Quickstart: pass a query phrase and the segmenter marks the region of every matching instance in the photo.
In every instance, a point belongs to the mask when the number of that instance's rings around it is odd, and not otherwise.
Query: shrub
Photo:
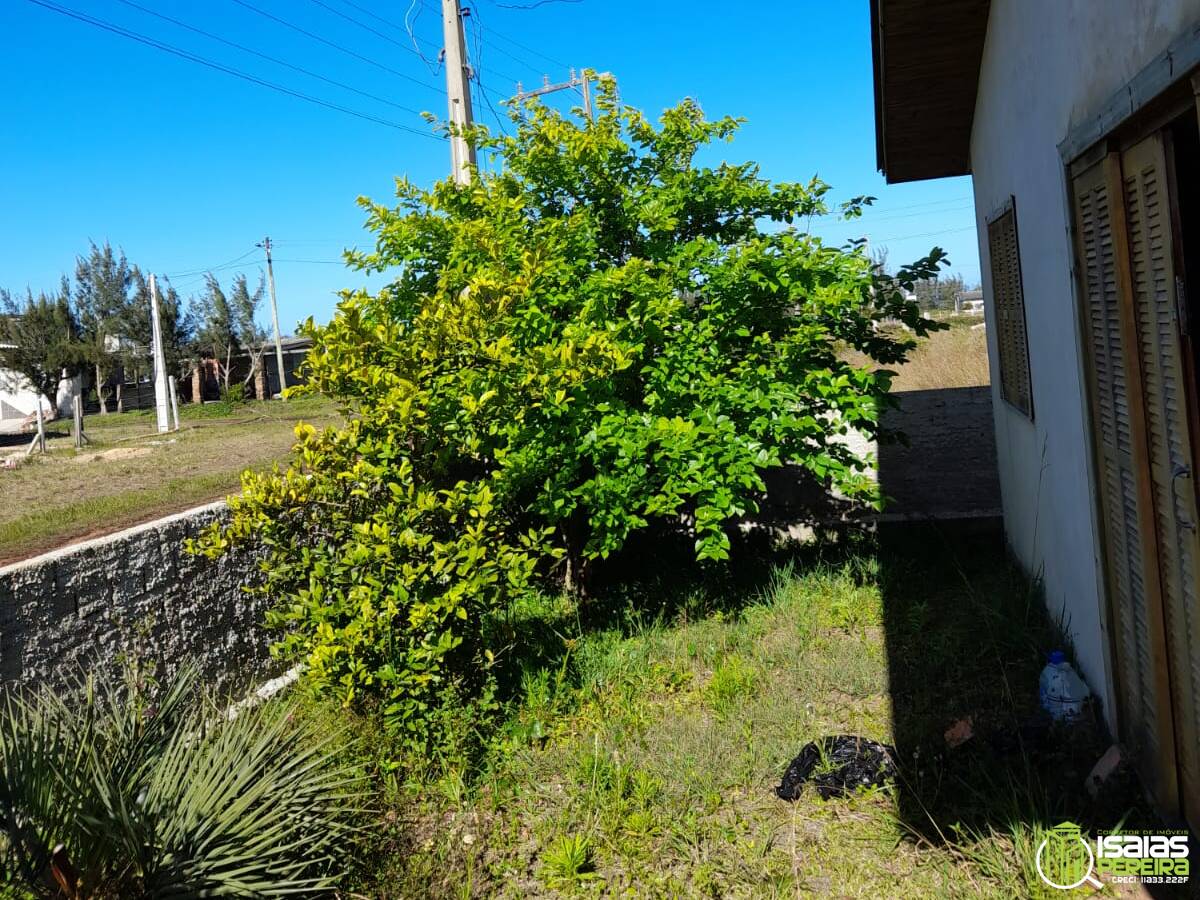
[[[86,898],[325,895],[335,882],[348,848],[355,779],[332,761],[334,735],[316,736],[278,703],[242,710],[232,719],[195,690],[195,673],[187,670],[160,689],[131,680],[119,690],[104,689],[89,680],[78,695],[65,699],[51,688],[10,695],[0,714],[0,854],[5,876],[44,896]]]
[[[618,551],[631,534],[654,525],[684,525],[694,535],[697,558],[719,560],[729,555],[728,523],[758,509],[767,468],[794,462],[846,495],[877,501],[877,486],[842,435],[851,427],[875,435],[891,374],[843,360],[848,347],[883,365],[903,361],[912,344],[874,328],[881,319],[899,319],[920,336],[932,328],[901,290],[938,270],[940,250],[884,282],[859,243],[832,247],[796,224],[832,213],[823,182],[773,184],[750,163],[701,166],[696,160],[711,142],[733,138],[736,120],[708,121],[692,100],[664,113],[658,126],[618,101],[614,82],[602,81],[596,121],[564,116],[533,101],[512,115],[516,135],[497,138],[478,128],[469,135],[483,150],[504,156],[502,171],[476,174],[467,186],[444,181],[427,190],[401,179],[396,208],[362,201],[377,242],[373,252],[348,254],[357,269],[397,273],[378,293],[347,292],[328,326],[310,323],[309,389],[337,399],[349,417],[339,429],[299,429],[294,463],[285,473],[246,474],[229,523],[205,534],[199,549],[220,554],[234,541],[257,540],[267,548],[265,590],[283,599],[272,620],[287,631],[282,648],[307,659],[310,680],[350,701],[382,691],[394,722],[418,734],[445,696],[474,697],[492,660],[483,638],[485,617],[544,578],[559,574],[571,590],[585,591],[590,563]],[[836,214],[855,217],[869,197],[838,205]]]
[[[246,385],[239,383],[221,387],[219,403],[226,408],[230,410],[247,402],[246,393]]]
[[[706,689],[706,693],[709,704],[719,715],[726,715],[755,692],[758,680],[758,673],[738,655],[728,655],[715,669]]]
[[[576,833],[558,837],[546,850],[542,857],[542,877],[548,886],[569,891],[580,883],[598,878],[594,870],[594,849],[591,839],[585,835]]]

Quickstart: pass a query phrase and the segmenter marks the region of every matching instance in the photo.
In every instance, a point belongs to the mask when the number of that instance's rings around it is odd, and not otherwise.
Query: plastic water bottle
[[[1041,705],[1056,721],[1073,720],[1082,714],[1084,702],[1090,694],[1090,690],[1066,659],[1063,651],[1055,650],[1049,654],[1047,664],[1040,675],[1039,684],[1039,694]]]

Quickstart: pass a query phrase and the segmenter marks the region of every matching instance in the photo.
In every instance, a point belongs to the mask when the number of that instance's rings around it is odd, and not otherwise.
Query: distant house
[[[956,313],[968,315],[984,315],[983,289],[974,289],[955,293],[955,309]]]
[[[252,367],[251,355],[244,351],[232,357],[230,368],[230,384],[247,384],[249,396],[261,399],[268,399],[279,394],[281,390],[274,339],[269,339],[255,352],[261,352],[263,369],[259,377],[247,380]],[[200,361],[189,377],[187,386],[180,386],[184,396],[195,402],[219,399],[221,387],[220,372],[216,360],[206,359]],[[302,383],[304,376],[302,366],[312,346],[312,340],[306,337],[284,336],[280,341],[283,356],[285,380],[288,387]]]
[[[1196,497],[1200,462],[1200,129],[1196,110],[1200,78],[1200,0],[871,0],[878,162],[890,183],[971,174],[975,196],[1006,533],[1013,553],[1042,582],[1051,614],[1061,615],[1079,662],[1110,723],[1139,762],[1144,781],[1161,807],[1200,828],[1200,514]]]
[[[0,433],[11,433],[19,430],[25,422],[35,415],[40,403],[44,414],[49,415],[52,405],[48,398],[40,395],[29,381],[23,375],[0,367]],[[55,398],[60,408],[71,401],[72,392],[77,389],[77,379],[65,379],[60,385],[59,396]],[[0,348],[11,348],[12,345],[0,344]]]
[[[31,414],[35,413],[39,397],[34,389],[23,376],[0,367],[0,433],[13,430]],[[43,400],[44,409],[48,410],[50,405]]]
[[[26,378],[18,373],[0,368],[0,433],[9,433],[17,431],[35,415],[40,401],[44,416],[49,416],[53,408],[48,398],[39,394]],[[74,394],[80,390],[80,378],[76,377],[62,379],[55,399],[58,410],[68,409]]]

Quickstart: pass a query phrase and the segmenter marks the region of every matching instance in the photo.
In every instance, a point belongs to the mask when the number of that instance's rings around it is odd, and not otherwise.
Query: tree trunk
[[[563,531],[563,536],[566,549],[564,580],[564,590],[582,603],[586,602],[590,595],[590,581],[591,561],[583,554],[588,538],[588,524],[585,515],[577,508],[566,522]]]
[[[193,368],[192,377],[192,399],[193,403],[199,404],[203,402],[203,397],[204,379],[206,375],[206,369],[200,365]]]
[[[96,363],[95,370],[95,386],[101,415],[108,415],[106,389],[100,365]]]
[[[123,400],[123,376],[117,379],[115,389],[116,413],[124,413]]]
[[[61,383],[60,379],[51,384],[44,384],[41,389],[41,395],[46,397],[49,407],[49,419],[56,419],[58,415],[57,396],[59,387]],[[40,397],[36,400],[40,405]]]

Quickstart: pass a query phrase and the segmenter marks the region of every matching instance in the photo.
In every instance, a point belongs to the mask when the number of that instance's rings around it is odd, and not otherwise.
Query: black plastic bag
[[[845,795],[861,787],[880,786],[896,776],[895,751],[891,746],[854,735],[832,735],[806,745],[788,767],[779,786],[774,790],[781,799],[794,802],[801,796],[805,782],[812,781],[822,799]]]

